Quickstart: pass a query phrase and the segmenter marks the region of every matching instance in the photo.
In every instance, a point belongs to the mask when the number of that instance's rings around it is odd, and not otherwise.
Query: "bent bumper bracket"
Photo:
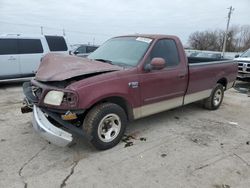
[[[42,111],[40,111],[42,110],[35,105],[33,107],[33,126],[37,133],[42,137],[50,142],[54,144],[62,147],[66,146],[71,143],[73,139],[72,134],[69,133],[55,126],[51,123],[50,123],[45,115]]]

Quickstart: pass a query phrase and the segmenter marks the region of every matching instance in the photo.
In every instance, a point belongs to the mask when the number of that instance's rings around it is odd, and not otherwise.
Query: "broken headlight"
[[[61,105],[63,99],[64,93],[65,92],[59,91],[55,91],[51,90],[53,91],[49,91],[46,95],[44,99],[44,103],[47,104],[57,106]]]
[[[76,107],[78,99],[77,94],[74,93],[69,91],[60,91],[52,90],[47,93],[44,99],[44,104],[46,104],[56,106],[61,106],[61,107],[66,109],[68,108],[72,108]]]
[[[62,102],[62,106],[72,108],[76,107],[77,105],[78,98],[76,94],[71,92],[68,92],[64,93],[64,94]]]

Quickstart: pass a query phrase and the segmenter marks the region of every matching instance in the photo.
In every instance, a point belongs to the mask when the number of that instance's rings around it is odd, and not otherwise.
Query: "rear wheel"
[[[222,85],[218,83],[214,89],[213,90],[209,98],[205,99],[204,102],[204,107],[207,109],[211,110],[215,110],[219,108],[223,100],[224,94],[224,89],[223,85]]]
[[[125,112],[119,105],[112,103],[102,103],[92,108],[88,113],[85,118],[83,125],[83,129],[91,138],[90,142],[94,145],[94,147],[100,150],[103,150],[111,148],[118,144],[122,137],[124,133],[127,121],[127,117]]]

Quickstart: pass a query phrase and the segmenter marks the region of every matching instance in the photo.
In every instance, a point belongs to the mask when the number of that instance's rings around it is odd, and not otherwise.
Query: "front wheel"
[[[222,85],[218,83],[214,89],[213,90],[209,98],[205,99],[204,102],[204,107],[207,109],[211,110],[215,110],[219,108],[223,100],[224,94],[224,87]]]
[[[112,103],[103,103],[93,107],[88,113],[85,118],[83,125],[83,130],[91,137],[91,141],[90,141],[94,146],[96,148],[100,150],[103,150],[111,148],[118,144],[124,134],[127,121],[127,117],[125,111],[119,105]]]

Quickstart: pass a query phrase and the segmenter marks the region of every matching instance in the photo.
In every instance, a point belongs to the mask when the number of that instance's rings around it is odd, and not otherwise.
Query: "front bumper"
[[[238,73],[237,77],[240,78],[244,79],[245,78],[250,78],[250,73]]]
[[[55,145],[63,147],[68,145],[72,142],[73,138],[72,134],[61,129],[55,126],[51,123],[50,122],[40,108],[35,105],[33,107],[33,121],[32,119],[33,126],[36,132],[42,137]]]

